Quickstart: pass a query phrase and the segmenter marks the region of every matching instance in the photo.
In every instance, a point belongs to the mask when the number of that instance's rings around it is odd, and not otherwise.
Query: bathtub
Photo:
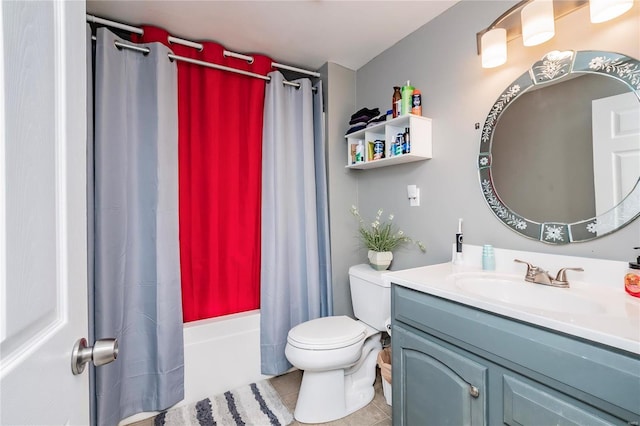
[[[260,373],[260,310],[255,310],[221,317],[191,322],[184,325],[185,386],[185,398],[175,406],[187,405],[241,386],[271,377]],[[122,420],[120,426],[150,417],[158,413],[140,413]]]

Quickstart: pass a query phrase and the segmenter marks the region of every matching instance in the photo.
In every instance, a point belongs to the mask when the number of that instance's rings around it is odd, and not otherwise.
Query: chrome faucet
[[[563,288],[567,288],[570,286],[566,276],[566,270],[581,271],[585,270],[582,268],[563,268],[559,270],[555,279],[546,271],[539,267],[518,259],[514,259],[515,262],[522,263],[527,265],[527,269],[525,277],[525,281],[533,283]]]

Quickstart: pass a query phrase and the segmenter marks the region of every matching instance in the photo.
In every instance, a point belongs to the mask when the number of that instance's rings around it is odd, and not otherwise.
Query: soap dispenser
[[[624,283],[626,292],[635,297],[640,297],[640,256],[638,256],[635,262],[629,262],[629,268],[626,273],[624,279]],[[640,247],[634,247],[635,250],[640,249]]]

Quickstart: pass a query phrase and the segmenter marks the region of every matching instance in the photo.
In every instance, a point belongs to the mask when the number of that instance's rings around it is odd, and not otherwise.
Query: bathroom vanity
[[[393,425],[537,425],[573,424],[577,425],[640,424],[640,300],[627,295],[621,287],[625,262],[619,262],[496,249],[497,272],[482,272],[479,262],[471,261],[458,266],[449,263],[388,273],[385,279],[392,283]],[[525,268],[513,262],[515,257],[554,271],[564,267],[583,267],[586,271],[569,273],[570,288],[557,288],[524,282]],[[481,247],[464,246],[465,259],[480,260]]]

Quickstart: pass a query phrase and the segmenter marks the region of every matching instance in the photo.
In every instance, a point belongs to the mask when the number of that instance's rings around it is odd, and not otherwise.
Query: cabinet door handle
[[[470,385],[469,390],[470,395],[474,398],[478,398],[480,394],[479,389],[476,387],[472,385]]]

